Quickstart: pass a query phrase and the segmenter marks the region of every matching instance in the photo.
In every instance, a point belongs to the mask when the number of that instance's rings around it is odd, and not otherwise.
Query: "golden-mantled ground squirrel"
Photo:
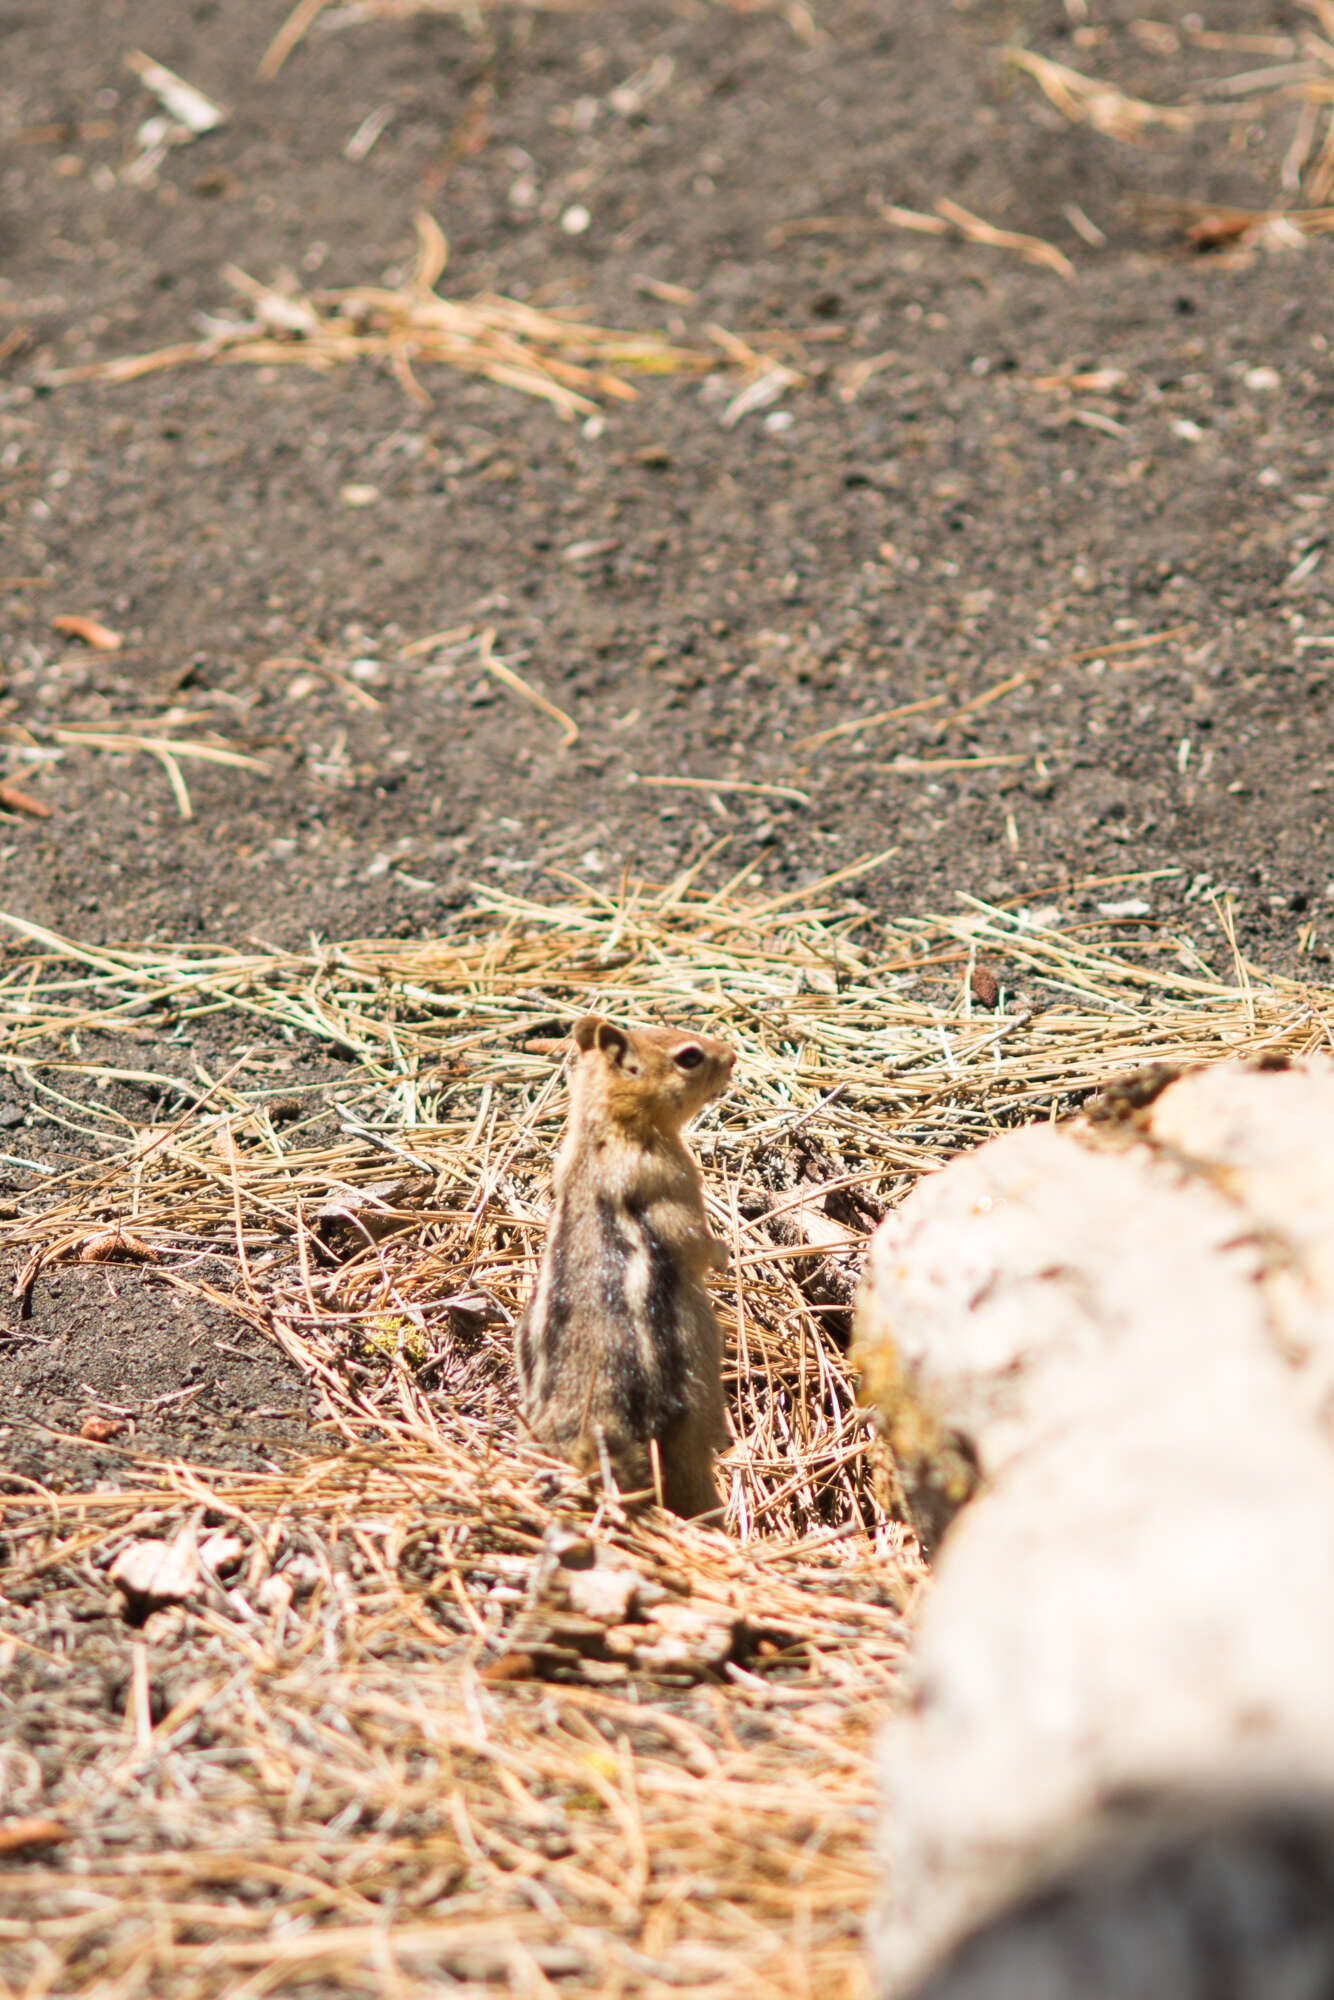
[[[622,1492],[649,1490],[678,1515],[693,1516],[718,1507],[713,1454],[725,1440],[720,1334],[703,1276],[726,1262],[725,1248],[707,1229],[699,1168],[680,1135],[684,1123],[727,1086],[735,1051],[717,1039],[670,1028],[627,1029],[592,1015],[576,1023],[569,1123],[554,1166],[555,1199],[538,1280],[516,1330],[516,1364],[523,1417],[537,1440],[591,1475],[607,1462]]]

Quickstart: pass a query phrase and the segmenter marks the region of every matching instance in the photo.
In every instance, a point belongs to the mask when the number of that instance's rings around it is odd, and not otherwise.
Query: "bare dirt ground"
[[[326,7],[269,80],[256,70],[289,11],[279,0],[3,0],[0,19],[0,774],[20,795],[0,796],[0,1211],[7,1296],[66,1172],[189,1116],[240,1059],[281,1140],[313,1160],[342,1143],[359,1050],[329,1031],[150,999],[25,1055],[23,1000],[78,941],[85,975],[103,946],[318,953],[346,939],[427,939],[500,891],[545,904],[699,866],[694,887],[778,899],[874,856],[845,892],[860,925],[959,909],[958,895],[1055,907],[1075,925],[1120,901],[1224,971],[1232,949],[1298,979],[1325,976],[1334,872],[1334,572],[1330,571],[1331,238],[1263,215],[1311,212],[1327,165],[1334,23],[1325,4],[1218,0],[1203,14],[1118,0],[740,6],[668,0],[553,8]],[[260,1480],[329,1439],[318,1375],[230,1305],[239,1269],[217,1238],[189,1244],[193,1294],[125,1261],[44,1268],[0,1304],[0,1436],[11,1494],[103,1492],[165,1459]],[[635,399],[597,390],[572,421],[521,389],[428,365],[185,362],[126,380],[82,379],[104,362],[196,342],[256,310],[228,267],[286,295],[410,283],[425,212],[449,239],[442,295],[493,294],[697,349],[709,365],[655,375],[609,366]],[[120,1614],[71,1569],[57,1634],[25,1641],[72,1660],[111,1734],[154,1727]],[[1069,119],[1003,52],[1014,44],[1116,85],[1145,106],[1137,145]],[[218,127],[145,163],[141,126],[162,108],[126,59],[137,50],[177,71],[228,112]],[[195,1960],[146,1959],[137,1942],[114,1961],[125,1991],[213,1991]],[[568,1942],[546,1960],[479,1959],[487,1980],[597,1982]],[[816,1939],[817,1991],[857,1991],[856,1920]],[[13,1807],[52,1802],[62,1757],[105,1758],[66,1733]],[[352,1945],[331,1991],[395,1991],[378,1960]],[[1049,247],[968,242],[938,201]],[[719,1992],[786,1976],[782,1951],[718,1973]],[[613,1975],[644,1991],[672,1971],[665,1946]],[[58,619],[93,619],[121,642],[106,650]],[[722,1757],[730,1723],[696,1714]],[[90,1415],[123,1430],[79,1436]]]

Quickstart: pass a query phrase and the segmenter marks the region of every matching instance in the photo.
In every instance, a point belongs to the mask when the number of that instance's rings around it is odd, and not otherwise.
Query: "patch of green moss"
[[[377,1314],[363,1325],[362,1336],[368,1348],[389,1360],[400,1354],[411,1369],[420,1369],[427,1359],[428,1343],[425,1331],[402,1314]]]

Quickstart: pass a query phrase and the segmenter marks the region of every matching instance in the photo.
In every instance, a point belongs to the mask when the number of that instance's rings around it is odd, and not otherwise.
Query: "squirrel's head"
[[[575,1079],[598,1096],[612,1114],[635,1122],[643,1119],[675,1130],[727,1087],[735,1059],[735,1050],[715,1038],[676,1028],[625,1028],[594,1014],[578,1021],[572,1035],[579,1053]]]

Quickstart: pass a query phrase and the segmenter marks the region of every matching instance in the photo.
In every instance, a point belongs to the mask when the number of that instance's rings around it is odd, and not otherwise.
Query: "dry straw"
[[[873,1215],[955,1152],[1018,1120],[1052,1116],[1134,1065],[1330,1046],[1334,994],[1248,970],[1231,949],[1225,904],[1221,970],[1172,928],[1112,918],[1054,927],[1051,916],[967,903],[956,917],[878,923],[846,893],[855,868],[799,893],[745,902],[691,880],[539,904],[488,893],[432,940],[329,943],[306,951],[83,947],[12,916],[0,983],[0,1059],[79,1140],[13,1200],[0,1239],[22,1291],[56,1261],[97,1258],[116,1280],[219,1299],[284,1350],[309,1386],[318,1441],[285,1469],[247,1473],[147,1459],[122,1435],[117,1478],[63,1493],[11,1478],[4,1496],[7,1701],[40,1713],[47,1782],[18,1743],[4,1769],[26,1854],[0,1875],[0,1974],[15,1992],[168,1994],[179,2000],[306,1992],[403,2000],[459,1980],[482,1992],[752,1996],[865,1994],[859,1923],[871,1884],[869,1734],[892,1688],[921,1564],[888,1513],[885,1473],[856,1401],[844,1351],[850,1281]],[[562,1121],[561,1037],[571,1017],[590,1006],[622,1018],[692,1021],[738,1044],[739,1082],[697,1129],[715,1225],[734,1253],[720,1292],[736,1439],[724,1462],[726,1526],[676,1523],[595,1495],[517,1436],[507,1348],[541,1243],[551,1151]],[[268,1052],[298,1047],[344,1057],[336,1145],[280,1120]],[[181,1598],[130,1627],[112,1581],[143,1568],[142,1542],[168,1544]],[[156,1080],[165,1096],[159,1125],[132,1131],[97,1087],[118,1077]],[[183,1084],[171,1063],[203,1023],[237,1044],[228,1066]],[[1081,885],[1112,901],[1142,882]]]
[[[368,359],[389,367],[407,395],[424,406],[432,400],[416,373],[419,368],[444,365],[545,400],[564,418],[594,412],[604,400],[632,401],[637,394],[626,375],[700,374],[729,365],[733,355],[675,344],[656,334],[616,331],[495,295],[449,300],[435,290],[447,262],[447,242],[433,218],[423,210],[415,217],[419,248],[412,276],[402,287],[366,286],[309,294],[262,284],[232,266],[223,274],[253,305],[253,317],[215,327],[202,338],[147,352],[54,371],[45,378],[52,387],[88,380],[119,384],[161,371],[214,362],[304,366],[325,371]]]
[[[1162,103],[1135,96],[1110,78],[1087,75],[1032,49],[1010,43],[1002,51],[1004,63],[1026,75],[1065,119],[1124,145],[1146,145],[1166,134],[1186,135],[1209,122],[1253,121],[1258,111],[1296,105],[1296,121],[1278,169],[1281,194],[1272,207],[1252,208],[1179,200],[1145,200],[1138,204],[1143,211],[1165,213],[1181,223],[1187,245],[1198,250],[1299,247],[1304,240],[1334,228],[1334,0],[1300,0],[1321,30],[1286,36],[1213,33],[1197,23],[1179,32],[1165,23],[1142,20],[1130,23],[1142,43],[1159,54],[1180,55],[1183,39],[1201,49],[1283,57],[1205,82],[1180,103]],[[1073,280],[1077,268],[1058,246],[1044,238],[1000,227],[946,196],[937,196],[930,212],[870,196],[870,214],[804,216],[776,224],[767,235],[776,247],[791,238],[831,233],[856,235],[881,226],[988,246]],[[1101,248],[1107,233],[1079,207],[1071,202],[1064,207],[1065,218],[1085,243]],[[886,357],[854,364],[840,393],[849,401]],[[1070,420],[1119,437],[1123,429],[1100,412],[1074,411]]]
[[[1297,119],[1280,164],[1281,201],[1272,208],[1252,210],[1198,203],[1167,203],[1190,222],[1186,240],[1198,250],[1256,241],[1298,243],[1303,237],[1327,233],[1334,225],[1328,203],[1334,188],[1334,17],[1329,0],[1301,0],[1321,31],[1275,36],[1209,32],[1196,21],[1185,29],[1185,39],[1204,50],[1279,57],[1203,83],[1189,99],[1173,106],[1150,102],[1128,93],[1110,79],[1091,77],[1024,47],[1006,47],[1005,61],[1030,76],[1052,105],[1066,118],[1126,144],[1143,144],[1154,131],[1186,132],[1207,120],[1251,118],[1259,107],[1297,105]],[[1148,45],[1174,55],[1181,45],[1176,31],[1161,24],[1141,22]]]
[[[1188,130],[1199,117],[1198,105],[1163,106],[1131,96],[1109,81],[1086,76],[1065,65],[1021,47],[1009,47],[1005,52],[1006,62],[1030,75],[1053,105],[1071,122],[1085,123],[1106,136],[1137,144],[1152,129]]]
[[[486,15],[498,13],[505,0],[341,0],[298,0],[259,62],[258,75],[267,79],[275,76],[318,19],[327,27],[341,29],[378,21],[398,21],[427,14],[455,18],[474,34],[482,30]],[[717,0],[720,4],[740,14],[776,12],[782,16],[798,39],[812,47],[819,35],[815,16],[803,0]],[[597,0],[526,0],[530,11],[573,14],[596,11]]]

